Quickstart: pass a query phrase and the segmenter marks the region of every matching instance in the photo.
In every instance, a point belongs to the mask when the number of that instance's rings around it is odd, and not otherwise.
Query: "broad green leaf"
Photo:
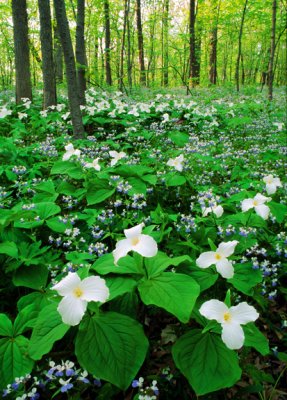
[[[178,271],[179,273],[183,273],[189,275],[199,284],[201,292],[205,290],[214,285],[214,284],[217,280],[219,275],[218,274],[215,270],[215,268],[208,268],[204,269],[192,264],[190,265],[186,265],[180,266],[178,267]]]
[[[146,174],[151,174],[154,172],[153,169],[142,165],[137,165],[139,164],[135,165],[128,165],[120,166],[115,168],[114,173],[115,174],[125,177],[129,177],[133,176],[137,177],[141,177]]]
[[[40,360],[44,354],[47,354],[52,348],[54,343],[58,340],[62,338],[66,333],[69,330],[70,326],[63,323],[61,316],[57,310],[58,303],[52,303],[44,308],[39,314],[37,321],[33,330],[29,346],[29,354],[32,359],[36,360]]]
[[[134,177],[130,177],[126,179],[131,186],[132,187],[128,192],[129,195],[140,194],[146,194],[146,185],[141,179]]]
[[[6,314],[2,313],[0,315],[0,336],[13,336],[13,328],[11,320],[10,320]]]
[[[112,276],[114,277],[106,277],[105,280],[106,284],[108,287],[110,292],[109,301],[125,293],[133,291],[137,284],[137,283],[138,282],[133,279],[126,277],[116,276]]]
[[[256,270],[252,268],[251,264],[245,263],[241,264],[234,264],[234,274],[233,278],[227,280],[234,286],[234,287],[243,293],[249,295],[253,295],[253,287],[262,282],[262,273],[260,270]]]
[[[100,203],[113,195],[115,191],[116,190],[109,185],[109,181],[105,179],[97,179],[95,178],[88,182],[86,186],[86,197],[88,205],[91,205]]]
[[[51,180],[45,180],[47,181],[42,181],[42,182],[36,185],[35,189],[41,191],[45,192],[50,193],[50,194],[55,193],[55,189],[54,182]]]
[[[138,318],[138,314],[139,298],[137,293],[134,289],[133,291],[125,293],[124,294],[117,297],[110,302],[109,303],[109,310],[117,312],[128,316],[134,319]]]
[[[249,323],[241,327],[245,330],[244,331],[245,338],[244,342],[244,346],[252,347],[254,348],[264,356],[268,354],[269,354],[269,346],[267,338],[265,337],[255,325],[254,323]]]
[[[13,242],[5,241],[7,242],[0,243],[0,254],[5,254],[13,258],[17,258],[18,256],[18,250],[17,245]]]
[[[142,301],[147,305],[153,304],[164,309],[177,317],[182,322],[186,323],[189,321],[193,307],[200,291],[200,288],[196,281],[190,276],[171,272],[164,272],[160,275],[147,280],[146,280],[139,284],[138,288]]]
[[[142,326],[136,321],[124,315],[113,312],[109,312],[90,318],[85,318],[81,324],[76,338],[75,349],[77,358],[82,367],[92,374],[113,384],[123,390],[127,389],[133,379],[137,374],[144,361],[148,347],[148,341],[145,336]]]
[[[69,222],[65,223],[60,220],[59,219],[58,217],[54,217],[47,220],[46,221],[47,226],[52,230],[55,232],[60,233],[64,233],[66,229],[70,229],[72,228],[72,224]]]
[[[4,389],[7,385],[13,383],[16,377],[23,376],[31,372],[34,362],[28,356],[28,348],[29,340],[23,336],[18,336],[15,338],[6,338],[0,339],[0,389]]]
[[[67,253],[65,256],[67,260],[71,261],[75,264],[79,264],[87,262],[90,260],[94,259],[95,257],[94,255],[87,253],[81,253],[77,251],[74,251]]]
[[[23,333],[24,332],[28,329],[32,328],[35,324],[39,313],[39,308],[38,310],[37,304],[30,304],[24,308],[20,311],[15,319],[13,327],[14,333],[14,335],[18,335]]]
[[[275,218],[278,223],[282,223],[286,217],[287,211],[287,207],[285,204],[277,203],[273,201],[269,202],[268,201],[267,205],[270,209],[271,213]]]
[[[166,175],[166,185],[170,187],[173,186],[180,186],[186,183],[186,178],[184,176],[177,174]]]
[[[180,147],[184,147],[187,142],[188,144],[189,140],[189,136],[187,133],[176,131],[172,131],[168,133],[168,137],[178,146]]]
[[[241,377],[241,370],[238,364],[238,358],[235,352],[227,348],[218,335],[209,332],[202,334],[200,330],[192,330],[178,339],[172,350],[173,357],[176,365],[183,374],[188,380],[190,384],[198,396],[219,390],[224,388],[233,386]]]
[[[186,261],[190,262],[191,260],[189,256],[181,256],[173,258],[168,257],[165,253],[161,252],[158,252],[156,256],[148,258],[145,258],[144,262],[146,267],[147,273],[150,278],[161,273],[162,272],[167,268],[170,266],[177,266],[181,263],[185,262]]]
[[[16,286],[22,286],[37,290],[39,290],[46,286],[47,281],[49,272],[46,265],[32,265],[28,266],[22,266],[17,269],[14,274],[13,279],[13,284]]]
[[[68,161],[57,161],[53,166],[51,170],[51,175],[60,174],[67,175],[74,179],[81,179],[84,177],[84,173],[82,169],[76,162]]]
[[[43,203],[38,203],[35,205],[35,209],[37,214],[43,220],[44,220],[52,216],[61,212],[61,208],[57,205],[55,203],[49,202],[41,202]]]
[[[47,293],[43,291],[41,292],[36,291],[38,292],[33,292],[20,298],[17,304],[17,307],[19,311],[20,311],[29,305],[33,304],[38,311],[39,312],[45,307],[50,304],[50,302]]]
[[[134,259],[130,256],[126,256],[120,259],[117,266],[114,263],[114,256],[110,253],[102,256],[96,260],[92,267],[95,270],[101,275],[105,275],[109,273],[120,274],[143,274],[143,271],[139,270],[139,269]]]

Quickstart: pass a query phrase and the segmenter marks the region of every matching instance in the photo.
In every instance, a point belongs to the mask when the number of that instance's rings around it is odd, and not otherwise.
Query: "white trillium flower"
[[[85,166],[87,168],[93,168],[98,171],[102,170],[101,169],[101,166],[99,164],[99,158],[97,158],[93,160],[94,161],[90,163],[86,163]]]
[[[278,131],[282,131],[284,127],[284,123],[282,122],[274,122],[273,124],[277,129]]]
[[[263,203],[268,202],[272,199],[269,197],[264,196],[258,193],[254,198],[251,198],[243,200],[241,204],[242,211],[245,212],[249,210],[250,209],[254,208],[256,214],[263,218],[264,220],[268,219],[268,218],[270,211],[269,207]]]
[[[124,232],[126,239],[121,240],[117,242],[116,247],[113,253],[115,265],[116,265],[119,259],[126,256],[130,251],[134,251],[138,253],[144,257],[152,257],[156,255],[158,250],[157,244],[155,240],[151,236],[147,235],[141,233],[144,223],[142,223],[130,229],[125,229]]]
[[[259,316],[259,315],[254,307],[249,305],[245,302],[239,303],[238,305],[228,308],[226,304],[220,301],[214,299],[203,303],[199,310],[200,313],[206,318],[210,320],[215,320],[222,325],[222,334],[221,336],[222,340],[229,349],[240,349],[243,345],[245,337],[244,336],[244,332],[241,326],[242,325],[255,321]]]
[[[215,205],[214,207],[210,207],[204,208],[202,209],[203,215],[203,217],[207,216],[209,213],[213,212],[216,216],[217,218],[221,217],[224,211],[223,207],[219,205]]]
[[[272,176],[274,175],[269,175],[265,177],[264,176],[263,180],[266,185],[266,190],[268,195],[276,193],[277,187],[282,187],[282,184],[279,178],[275,177]]]
[[[177,157],[173,159],[170,158],[167,162],[167,165],[170,166],[174,167],[176,170],[181,172],[183,169],[184,156],[182,154]]]
[[[89,301],[104,302],[109,298],[109,290],[106,285],[105,280],[97,276],[91,276],[81,280],[79,276],[75,273],[69,272],[68,275],[57,284],[52,287],[52,290],[56,290],[63,298],[60,302],[57,309],[61,315],[64,323],[73,326],[79,324],[86,311],[87,305]]]
[[[121,159],[126,157],[126,153],[125,152],[109,151],[109,154],[112,158],[111,162],[111,166],[113,166]]]
[[[65,161],[69,160],[73,155],[77,156],[78,157],[80,156],[81,152],[80,150],[74,148],[73,144],[69,143],[69,144],[65,146],[66,153],[63,156],[62,160]]]
[[[216,251],[211,251],[202,253],[196,261],[196,265],[201,268],[205,269],[214,264],[218,273],[223,277],[229,279],[233,277],[234,273],[234,269],[231,261],[226,258],[230,256],[234,253],[235,248],[239,241],[235,240],[234,241],[224,242],[220,243],[220,244]]]

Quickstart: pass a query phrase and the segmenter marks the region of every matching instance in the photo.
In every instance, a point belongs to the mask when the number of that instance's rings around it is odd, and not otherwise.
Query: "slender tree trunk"
[[[42,55],[42,68],[44,88],[44,95],[43,108],[45,109],[48,107],[57,103],[56,92],[55,71],[54,66],[53,55],[52,32],[51,13],[49,0],[38,0],[38,4],[40,17],[40,35]]]
[[[54,4],[58,28],[64,55],[65,64],[66,68],[66,75],[68,90],[68,96],[74,134],[75,138],[82,138],[84,133],[84,129],[82,121],[82,118],[78,93],[78,89],[75,60],[72,44],[66,12],[64,0],[54,0]]]
[[[239,80],[239,75],[240,63],[242,52],[242,39],[243,29],[246,12],[248,1],[249,0],[245,0],[244,6],[241,19],[239,34],[238,39],[238,52],[237,57],[235,74],[236,86],[237,91],[239,92],[240,87]]]
[[[210,33],[210,44],[209,65],[209,79],[210,83],[215,85],[217,82],[217,54],[218,32],[218,21],[219,17],[220,7],[221,0],[219,0],[218,3],[213,1],[213,12],[216,16],[213,21],[212,23],[212,27]]]
[[[129,11],[128,0],[125,0],[124,3],[124,13],[123,30],[121,47],[120,62],[119,81],[119,88],[122,92],[123,91],[124,85],[123,76],[124,78],[124,65],[125,45],[126,39],[127,23],[129,15]]]
[[[77,14],[76,37],[76,53],[77,71],[78,85],[80,104],[83,105],[85,104],[85,92],[87,87],[86,82],[87,59],[86,56],[85,33],[85,0],[77,0]]]
[[[271,102],[273,98],[273,86],[274,70],[273,66],[274,62],[275,48],[276,25],[276,20],[277,4],[277,0],[273,0],[272,9],[272,21],[271,34],[270,55],[268,69],[268,98]]]
[[[141,0],[136,0],[136,19],[137,23],[138,43],[138,53],[139,57],[140,75],[140,83],[145,86],[146,84],[146,75],[144,57],[144,53],[143,32],[142,28],[141,11]]]
[[[132,65],[131,46],[131,33],[130,22],[130,18],[127,18],[127,67],[128,83],[130,90],[132,87],[132,81],[133,83],[132,74]],[[128,0],[127,3],[128,6],[127,11],[128,16],[130,12],[130,0]]]
[[[32,90],[30,70],[29,48],[28,39],[28,24],[27,9],[26,0],[12,0],[13,33],[14,37],[15,59],[16,81],[16,102],[18,105],[21,101],[21,98],[28,98],[32,100]]]
[[[106,84],[110,86],[112,85],[112,77],[111,71],[110,52],[111,38],[110,27],[110,19],[109,4],[109,0],[104,0],[104,6],[105,26],[105,62],[106,80]]]
[[[200,71],[198,58],[199,54],[198,53],[200,50],[198,45],[199,43],[195,35],[195,29],[196,13],[195,0],[190,0],[189,15],[189,71],[189,75],[191,88],[199,84],[199,73]]]
[[[162,64],[163,68],[162,79],[162,85],[166,87],[169,83],[168,78],[169,78],[168,74],[169,56],[168,47],[169,49],[169,26],[168,22],[169,16],[169,0],[164,0],[163,7],[162,31]]]
[[[54,21],[54,57],[55,71],[55,75],[56,83],[62,83],[63,81],[63,54],[59,32],[56,21]]]

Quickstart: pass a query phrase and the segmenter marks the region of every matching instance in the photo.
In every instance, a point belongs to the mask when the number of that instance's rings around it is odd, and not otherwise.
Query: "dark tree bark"
[[[71,115],[72,122],[73,126],[73,130],[75,138],[83,138],[84,129],[82,121],[82,118],[78,93],[78,89],[76,72],[75,59],[72,44],[69,28],[66,12],[64,0],[54,0],[54,4],[58,28],[62,46],[64,57],[66,69],[66,75],[68,90],[68,96]]]
[[[112,76],[111,71],[110,52],[111,38],[110,27],[110,19],[109,4],[109,0],[105,0],[104,2],[104,6],[105,26],[105,62],[106,80],[106,84],[110,86],[112,85]]]
[[[119,88],[122,92],[124,88],[124,79],[123,81],[124,75],[124,64],[125,46],[126,38],[127,24],[129,12],[129,9],[128,0],[125,0],[124,3],[124,13],[123,30],[121,47],[120,62],[119,81]]]
[[[27,9],[26,0],[12,0],[13,33],[14,37],[15,59],[16,81],[16,102],[18,105],[21,101],[21,98],[28,98],[32,100],[32,90],[30,70],[29,50],[28,37],[28,26]]]
[[[189,60],[189,75],[191,87],[193,87],[199,84],[200,65],[199,60],[199,55],[200,51],[199,44],[200,42],[196,39],[195,32],[196,11],[195,4],[195,0],[190,0],[189,25],[189,33],[190,37],[189,44],[189,51],[190,55]]]
[[[137,25],[138,45],[138,54],[139,58],[140,74],[140,83],[145,86],[146,84],[146,75],[144,57],[144,51],[143,32],[142,28],[141,11],[141,0],[136,0],[136,17]]]
[[[276,25],[276,20],[277,4],[277,0],[273,0],[272,7],[272,21],[271,34],[270,55],[268,69],[268,99],[271,101],[273,98],[273,88],[274,70],[273,66],[274,62],[275,48]]]
[[[168,44],[169,30],[169,26],[168,22],[169,18],[169,0],[164,0],[163,5],[163,9],[162,30],[162,64],[163,68],[162,79],[162,85],[164,86],[168,86],[169,80],[168,70],[169,60]]]
[[[54,66],[53,55],[52,32],[51,13],[49,0],[38,0],[38,4],[40,17],[40,34],[42,57],[42,68],[44,88],[43,105],[44,110],[48,107],[57,103],[56,92],[55,71]]]
[[[131,46],[131,33],[130,22],[130,18],[127,18],[127,67],[128,83],[130,90],[132,87],[132,81],[133,83],[132,74],[132,65]],[[128,0],[127,3],[128,8],[127,9],[127,13],[129,16],[130,10],[130,0]]]
[[[209,66],[209,79],[210,83],[215,85],[217,82],[217,48],[218,36],[217,38],[218,30],[218,23],[220,8],[220,1],[222,0],[219,0],[218,4],[214,2],[213,7],[213,12],[215,16],[214,20],[212,21],[212,25],[210,33],[210,45]]]
[[[77,0],[77,10],[76,41],[76,51],[77,73],[78,85],[80,104],[85,105],[85,92],[87,87],[86,82],[87,59],[86,56],[85,33],[85,0]]]
[[[56,20],[55,22],[54,20],[54,55],[55,73],[56,83],[62,83],[63,81],[63,53],[58,29]]]
[[[240,60],[242,60],[242,39],[243,29],[246,12],[248,1],[249,0],[245,0],[244,6],[241,19],[239,34],[238,39],[238,53],[237,57],[235,74],[236,86],[237,91],[239,91],[240,87],[239,82],[239,76]]]

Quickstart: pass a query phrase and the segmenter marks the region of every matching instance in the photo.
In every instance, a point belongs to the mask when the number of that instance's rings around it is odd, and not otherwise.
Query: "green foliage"
[[[192,330],[180,338],[173,347],[172,353],[177,366],[186,377],[193,388],[197,395],[203,395],[226,387],[230,387],[241,377],[241,370],[238,363],[238,358],[235,352],[228,349],[217,335],[209,332],[203,334],[198,330]]]
[[[124,315],[113,312],[109,312],[92,318],[87,318],[81,325],[76,340],[76,354],[81,365],[96,376],[111,382],[123,390],[127,389],[129,385],[141,366],[145,358],[148,347],[148,341],[144,334],[142,327],[138,322]]]

